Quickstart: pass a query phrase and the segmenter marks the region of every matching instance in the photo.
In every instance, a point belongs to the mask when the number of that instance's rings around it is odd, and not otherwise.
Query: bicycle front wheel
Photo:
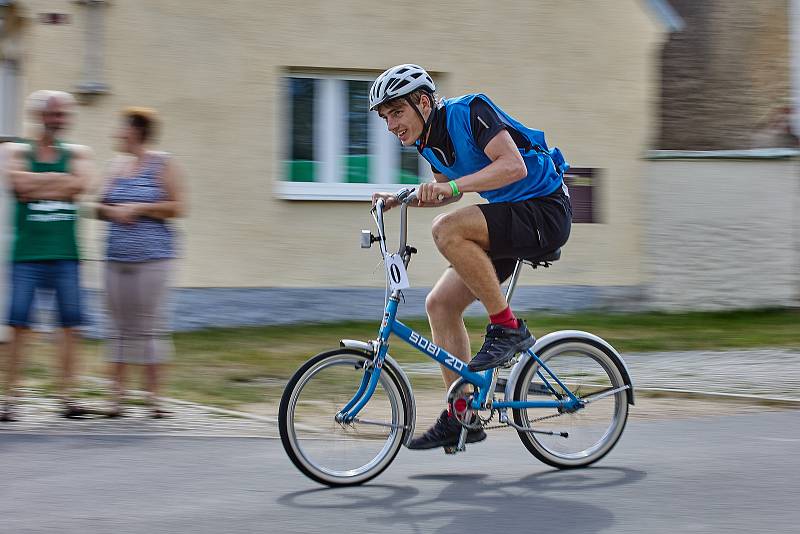
[[[528,450],[541,461],[558,468],[573,468],[587,466],[599,460],[613,448],[624,430],[628,413],[627,392],[624,388],[625,382],[614,360],[602,347],[580,339],[566,339],[544,347],[538,357],[576,397],[587,403],[581,408],[572,412],[554,408],[547,409],[533,408],[514,410],[513,415],[516,424],[523,427],[557,434],[551,435],[519,431],[519,435]],[[515,387],[514,400],[524,401],[568,399],[567,394],[535,359],[529,358]],[[564,431],[568,437],[561,436]]]
[[[358,417],[358,422],[344,425],[335,422],[335,415],[351,400],[358,390],[365,372],[365,363],[371,360],[366,355],[346,348],[319,354],[311,359],[298,370],[286,386],[279,408],[279,429],[283,445],[289,457],[298,469],[313,480],[331,486],[343,486],[361,484],[380,474],[393,460],[402,444],[406,415],[400,387],[392,373],[385,368],[381,372],[376,390]]]

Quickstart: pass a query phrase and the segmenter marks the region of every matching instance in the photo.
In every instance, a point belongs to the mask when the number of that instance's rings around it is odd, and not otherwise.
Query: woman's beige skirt
[[[167,307],[168,286],[172,267],[172,260],[156,260],[143,262],[128,262],[106,261],[105,278],[107,304],[110,315],[108,350],[108,361],[118,363],[143,364],[163,363],[171,359],[174,351],[169,331]]]

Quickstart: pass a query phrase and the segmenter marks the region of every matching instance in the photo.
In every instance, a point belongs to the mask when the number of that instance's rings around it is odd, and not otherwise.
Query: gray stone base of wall
[[[384,290],[375,288],[182,288],[173,290],[171,297],[172,327],[176,332],[216,327],[254,326],[345,321],[381,320],[384,306]],[[513,309],[518,312],[536,311],[567,312],[603,309],[618,311],[635,311],[644,309],[643,289],[638,286],[558,286],[538,287],[517,287],[512,300]],[[85,290],[85,300],[87,316],[86,335],[93,338],[103,338],[107,321],[101,291]],[[430,288],[413,288],[404,292],[405,300],[400,306],[399,318],[425,317],[425,298]],[[478,302],[467,310],[468,316],[480,316],[486,314]]]

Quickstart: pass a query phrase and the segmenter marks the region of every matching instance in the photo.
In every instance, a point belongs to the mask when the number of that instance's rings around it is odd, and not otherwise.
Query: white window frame
[[[369,154],[376,156],[370,159],[369,175],[371,183],[349,183],[338,181],[343,177],[342,158],[347,145],[347,122],[341,118],[346,115],[346,94],[342,93],[346,85],[338,82],[357,81],[372,81],[374,77],[354,74],[305,73],[289,71],[281,76],[281,85],[279,106],[279,131],[284,140],[281,145],[275,190],[278,198],[290,200],[370,201],[372,192],[397,190],[409,184],[398,184],[395,180],[400,157],[397,138],[387,130],[384,121],[375,113],[369,113]],[[321,80],[315,102],[321,111],[315,115],[314,146],[314,159],[319,162],[320,174],[316,182],[293,182],[286,180],[284,162],[289,151],[292,137],[290,120],[291,114],[288,78],[306,78]],[[422,157],[418,156],[418,176],[424,179],[433,179],[431,167]]]
[[[6,59],[0,61],[0,137],[13,137],[18,135],[19,127],[19,100],[20,82],[17,63],[13,60]]]

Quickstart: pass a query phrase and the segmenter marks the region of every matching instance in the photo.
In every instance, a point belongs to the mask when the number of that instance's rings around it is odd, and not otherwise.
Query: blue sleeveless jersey
[[[446,126],[454,147],[455,161],[451,167],[445,167],[430,148],[424,148],[421,153],[424,158],[451,180],[475,173],[489,165],[491,161],[474,140],[470,120],[470,104],[474,98],[480,98],[490,105],[506,125],[522,134],[530,142],[528,147],[518,148],[528,170],[527,177],[497,189],[478,193],[491,203],[504,202],[517,202],[551,194],[561,186],[563,181],[563,172],[569,167],[559,149],[548,149],[543,131],[530,129],[507,114],[483,94],[471,94],[443,101],[446,112]]]

